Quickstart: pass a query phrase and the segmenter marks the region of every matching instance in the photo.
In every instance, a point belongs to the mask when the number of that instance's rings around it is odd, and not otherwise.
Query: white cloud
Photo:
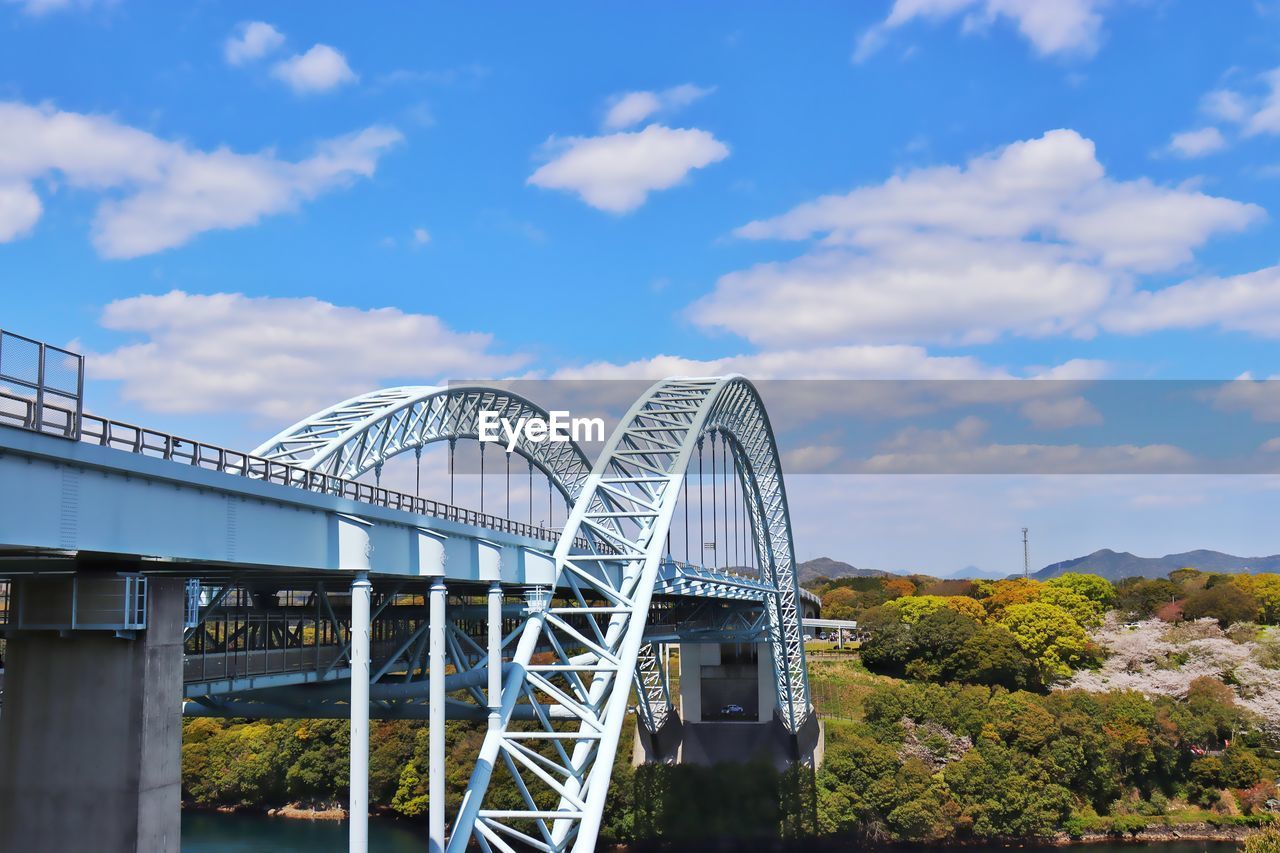
[[[224,44],[224,57],[229,64],[237,66],[259,59],[280,47],[284,41],[284,36],[270,24],[259,21],[253,21],[240,24],[233,35],[228,38]]]
[[[428,244],[431,240],[431,236],[427,229],[419,227],[414,229],[412,235],[413,244],[420,246]]]
[[[272,68],[272,74],[287,84],[298,94],[310,94],[328,91],[343,84],[356,81],[357,77],[348,64],[344,55],[333,47],[317,43],[305,53],[278,62]]]
[[[789,474],[803,474],[824,473],[843,456],[841,447],[832,445],[805,445],[807,446],[793,447],[782,451],[782,468]]]
[[[1172,136],[1168,145],[1168,150],[1175,155],[1184,158],[1195,158],[1205,156],[1221,150],[1226,147],[1226,141],[1220,130],[1215,127],[1207,127],[1199,129],[1176,133]]]
[[[919,19],[938,21],[961,16],[965,33],[983,30],[999,19],[1009,19],[1040,55],[1091,55],[1097,50],[1102,22],[1101,10],[1107,0],[950,0],[896,0],[885,21],[865,31],[859,40],[853,57],[856,62],[863,62],[881,47],[888,32]]]
[[[1138,291],[1119,301],[1102,316],[1101,325],[1109,331],[1128,334],[1139,334],[1168,329],[1184,329],[1213,327],[1228,331],[1242,331],[1265,337],[1280,337],[1280,266],[1274,266],[1236,276],[1198,278],[1153,291]]]
[[[1234,122],[1240,122],[1248,115],[1249,109],[1247,104],[1241,94],[1231,90],[1222,89],[1209,92],[1201,99],[1201,110],[1210,117],[1221,121]]]
[[[203,151],[165,140],[109,118],[0,101],[0,243],[20,237],[33,227],[41,211],[31,183],[55,173],[73,188],[115,192],[99,204],[93,222],[93,242],[100,255],[110,258],[129,258],[179,246],[203,231],[252,225],[265,216],[293,210],[303,202],[358,178],[372,175],[380,156],[402,138],[394,128],[375,127],[320,143],[314,156],[291,163],[270,153],[240,154],[225,148]]]
[[[1246,137],[1261,135],[1280,135],[1280,67],[1257,76],[1263,85],[1263,91],[1243,92],[1231,89],[1221,89],[1210,92],[1202,99],[1201,108],[1207,114],[1221,121],[1238,124]]]
[[[909,427],[903,429],[883,444],[879,450],[861,463],[858,470],[867,473],[959,474],[992,473],[1044,474],[1095,474],[1170,473],[1190,471],[1196,466],[1194,457],[1181,448],[1168,444],[1134,445],[1130,444],[1101,446],[983,443],[990,424],[979,418],[970,415],[957,422],[951,429],[937,430]]]
[[[26,235],[33,229],[42,212],[42,206],[39,198],[28,184],[17,183],[6,185],[0,185],[0,243],[8,242]]]
[[[1089,401],[1081,397],[1076,396],[1057,399],[1038,399],[1030,400],[1021,407],[1020,412],[1031,423],[1039,429],[1055,429],[1102,424],[1103,417]]]
[[[467,376],[511,370],[525,363],[524,356],[493,353],[491,335],[453,331],[436,316],[406,313],[394,308],[366,310],[339,306],[314,298],[253,298],[240,294],[198,295],[175,291],[160,296],[136,296],[109,303],[100,320],[105,328],[142,335],[145,339],[88,359],[92,378],[121,381],[120,396],[151,411],[172,413],[245,412],[280,421],[294,419],[355,394],[396,382],[429,384],[451,376]]]
[[[1255,421],[1269,423],[1280,422],[1280,376],[1273,376],[1268,379],[1254,379],[1251,373],[1245,372],[1234,380],[1224,383],[1219,387],[1204,394],[1216,409],[1227,411],[1244,411],[1250,413]],[[1262,449],[1271,450],[1270,441]]]
[[[742,238],[811,241],[809,251],[794,260],[762,264],[722,276],[712,293],[690,306],[687,314],[702,328],[728,330],[768,347],[856,342],[927,341],[982,343],[1004,335],[1092,334],[1099,312],[1132,289],[1136,274],[1169,271],[1191,260],[1195,250],[1217,233],[1240,230],[1265,216],[1259,207],[1181,187],[1163,187],[1145,179],[1122,181],[1108,178],[1091,141],[1070,130],[1055,130],[972,159],[965,166],[921,168],[845,194],[821,197],[774,218],[749,223],[734,232]]]
[[[1273,135],[1280,134],[1280,67],[1263,75],[1269,90],[1262,98],[1251,115],[1247,118],[1244,128],[1246,135],[1268,134]]]
[[[659,92],[647,91],[634,91],[613,96],[609,101],[610,105],[603,122],[603,127],[607,130],[618,130],[638,124],[660,112],[672,112],[712,93],[715,89],[699,87],[693,84],[683,84]]]
[[[613,213],[626,213],[642,205],[651,191],[670,188],[682,182],[691,171],[722,160],[729,155],[729,148],[708,132],[698,129],[675,129],[655,124],[637,132],[625,132],[595,137],[573,137],[562,140],[551,140],[546,147],[555,157],[536,170],[528,179],[529,184],[547,189],[557,189],[575,193],[590,206]]]
[[[61,11],[74,7],[87,8],[97,5],[113,5],[116,0],[6,0],[12,4],[19,5],[24,13],[34,16],[38,16],[54,12]]]
[[[669,376],[709,376],[739,373],[755,380],[798,379],[1010,379],[1008,372],[986,365],[971,356],[932,356],[922,347],[902,345],[846,346],[809,349],[780,350],[710,359],[692,359],[668,354],[620,364],[602,361],[557,370],[551,378],[570,380],[590,379],[594,380],[657,379]]]
[[[1106,362],[1101,360],[1076,358],[1048,368],[1033,368],[1030,372],[1032,378],[1046,380],[1075,381],[1090,381],[1104,378],[1111,373],[1110,365]]]

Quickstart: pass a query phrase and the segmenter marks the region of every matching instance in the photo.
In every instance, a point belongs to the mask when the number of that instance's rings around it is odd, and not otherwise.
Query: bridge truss
[[[667,533],[692,456],[708,434],[728,439],[744,480],[759,561],[774,592],[765,599],[783,722],[794,734],[810,712],[789,516],[774,438],[757,392],[744,378],[669,379],[652,387],[624,417],[595,464],[555,550],[557,584],[569,590],[565,599],[531,615],[524,628],[502,694],[499,726],[491,728],[483,744],[447,849],[463,852],[473,836],[484,849],[514,850],[512,843],[543,850],[592,850],[595,844],[626,708],[630,678],[640,664],[644,626]],[[518,702],[537,707],[550,704],[570,709],[577,725],[565,726],[543,716],[535,732],[509,725]],[[486,807],[486,792],[499,759],[515,781],[525,806],[517,809]],[[554,663],[534,663],[532,657],[540,644],[555,649]],[[591,545],[585,554],[576,552],[572,544],[580,536]],[[539,741],[552,744],[552,756],[529,746]],[[644,690],[653,691],[661,679],[645,677]],[[570,617],[585,621],[587,631],[570,623]],[[647,659],[640,671],[653,669]]]
[[[483,706],[479,674],[501,661],[502,685],[486,672],[490,725],[447,847],[458,853],[475,841],[483,849],[591,850],[594,846],[633,683],[640,722],[651,732],[661,731],[674,711],[659,644],[645,637],[646,621],[655,590],[673,595],[713,589],[730,598],[734,591],[763,605],[758,620],[734,611],[735,626],[721,625],[722,636],[764,639],[771,649],[780,722],[795,734],[811,714],[794,553],[785,489],[772,430],[756,389],[742,377],[669,379],[652,387],[625,415],[593,467],[573,442],[522,443],[515,448],[551,480],[571,507],[554,552],[556,594],[544,604],[529,608],[518,631],[501,637],[496,653],[451,631],[447,650],[455,671],[446,689],[468,689]],[[253,451],[256,456],[347,479],[380,470],[386,459],[433,442],[478,438],[479,412],[488,410],[513,421],[548,415],[529,400],[494,388],[393,387],[347,400],[295,424]],[[745,502],[760,577],[752,582],[689,567],[673,572],[663,550],[693,457],[718,441],[730,452]],[[487,803],[490,783],[498,767],[510,775],[524,803],[520,809],[502,808]],[[374,688],[374,696],[403,698],[400,713],[417,716],[422,687]],[[421,657],[425,625],[404,643]],[[450,716],[469,715],[451,699]]]

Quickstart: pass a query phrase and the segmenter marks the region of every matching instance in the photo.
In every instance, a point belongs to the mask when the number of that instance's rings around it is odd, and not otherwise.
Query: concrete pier
[[[0,850],[4,853],[70,853],[89,850],[105,853],[178,853],[180,828],[182,652],[184,588],[182,579],[148,579],[148,626],[131,640],[96,631],[13,631],[7,639],[5,701],[0,718]],[[38,595],[56,594],[56,589],[44,586]]]

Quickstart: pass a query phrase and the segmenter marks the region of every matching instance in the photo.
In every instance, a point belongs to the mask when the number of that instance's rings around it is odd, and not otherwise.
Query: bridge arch
[[[474,835],[484,849],[509,849],[512,841],[547,850],[593,850],[628,701],[628,689],[641,657],[644,625],[666,537],[692,456],[706,435],[717,434],[729,441],[744,486],[758,560],[775,592],[767,602],[779,704],[786,729],[796,734],[811,712],[798,605],[799,595],[789,513],[774,434],[756,388],[741,376],[665,380],[654,385],[630,409],[612,435],[585,482],[555,549],[557,587],[570,591],[566,601],[529,614],[503,690],[499,724],[487,733],[447,847],[451,853],[463,853]],[[557,705],[568,709],[578,724],[573,731],[545,716],[539,732],[517,731],[510,726],[517,703],[527,702],[535,708]],[[483,808],[491,777],[499,759],[511,773],[525,805],[522,809]],[[532,663],[535,648],[557,649],[555,663]],[[530,748],[539,741],[552,745],[552,756]],[[585,553],[573,545],[585,539],[590,546]]]
[[[376,390],[345,400],[293,424],[252,451],[252,455],[333,476],[354,479],[381,466],[394,456],[440,441],[478,438],[479,412],[489,411],[514,423],[526,418],[548,419],[550,413],[520,395],[500,389],[476,385],[445,386],[406,386]],[[545,474],[570,506],[577,498],[592,468],[589,460],[576,441],[530,443],[521,432],[514,450]]]

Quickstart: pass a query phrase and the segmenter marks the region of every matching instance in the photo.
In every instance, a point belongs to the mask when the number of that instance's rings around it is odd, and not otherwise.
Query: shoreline
[[[1016,846],[1033,845],[1071,847],[1104,844],[1128,844],[1137,845],[1189,842],[1239,843],[1258,828],[1239,826],[1216,826],[1208,823],[1163,824],[1134,832],[1116,833],[1092,832],[1074,837],[1064,832],[1045,838],[974,839],[956,842],[888,842],[878,845],[886,850],[905,849],[962,849],[983,844]],[[207,813],[246,814],[294,820],[343,821],[348,817],[347,809],[341,806],[316,807],[293,803],[278,807],[262,808],[235,806],[206,807],[183,804],[183,811]],[[830,845],[845,845],[849,839],[844,837],[813,837],[795,840],[796,849],[822,849]],[[661,844],[655,847],[649,842],[632,842],[607,848],[616,851],[633,851],[664,848]],[[385,812],[371,812],[371,816],[414,824],[413,820]],[[788,849],[785,841],[780,849]]]

